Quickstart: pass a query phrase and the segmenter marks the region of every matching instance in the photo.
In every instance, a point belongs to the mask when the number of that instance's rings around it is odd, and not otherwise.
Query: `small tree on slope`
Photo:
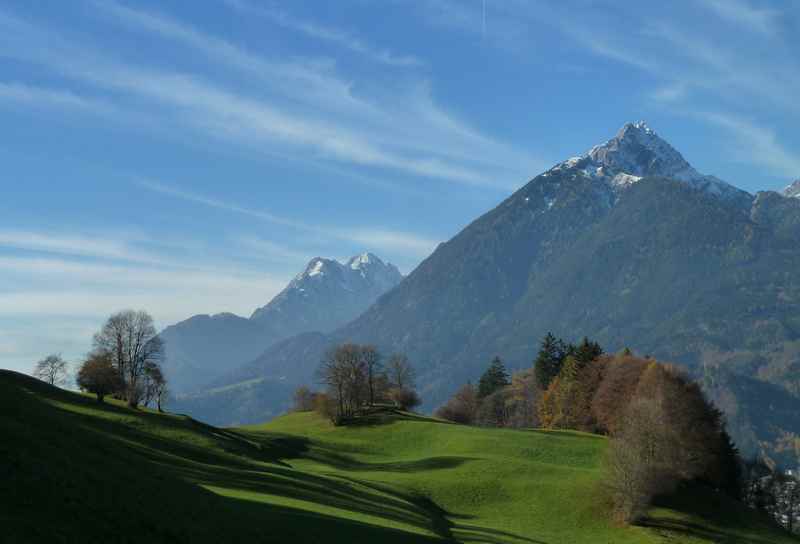
[[[60,386],[64,384],[66,379],[67,362],[57,354],[52,354],[37,362],[33,372],[33,376],[54,386]]]
[[[111,357],[106,352],[98,352],[90,355],[80,368],[77,375],[77,384],[82,390],[96,394],[98,402],[102,403],[105,396],[117,392],[123,385],[117,370],[113,365]]]

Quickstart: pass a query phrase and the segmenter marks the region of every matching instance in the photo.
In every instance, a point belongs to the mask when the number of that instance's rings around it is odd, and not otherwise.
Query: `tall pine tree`
[[[563,361],[567,354],[567,347],[562,340],[556,338],[553,334],[548,332],[542,341],[538,355],[534,362],[534,371],[537,383],[542,390],[546,390],[554,378],[559,374]]]
[[[481,399],[486,397],[506,386],[510,384],[509,376],[503,363],[499,357],[495,357],[488,368],[481,377],[478,386],[478,398]]]

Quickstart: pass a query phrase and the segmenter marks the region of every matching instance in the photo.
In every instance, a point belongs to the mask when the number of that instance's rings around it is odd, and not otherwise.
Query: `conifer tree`
[[[546,390],[554,378],[559,374],[563,361],[567,354],[567,348],[562,340],[556,338],[553,334],[548,332],[542,341],[540,349],[534,364],[534,370],[537,383],[542,390]]]
[[[596,359],[602,355],[603,351],[599,343],[590,340],[586,337],[584,337],[580,344],[572,349],[571,353],[578,361],[580,363],[584,365]]]
[[[496,356],[492,361],[489,367],[481,377],[478,386],[478,398],[482,399],[488,396],[502,388],[510,384],[509,376],[501,359]]]

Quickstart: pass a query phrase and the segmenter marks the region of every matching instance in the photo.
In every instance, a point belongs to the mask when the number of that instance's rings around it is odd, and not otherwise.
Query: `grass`
[[[263,425],[224,430],[201,424],[188,417],[131,410],[117,403],[98,405],[92,398],[55,389],[23,375],[0,370],[0,542],[392,542],[581,543],[739,542],[749,544],[797,542],[758,516],[706,489],[690,489],[659,504],[641,527],[617,527],[608,522],[608,512],[600,490],[605,439],[583,433],[478,429],[450,424],[410,414],[383,412],[360,420],[357,425],[336,428],[313,413],[290,414]]]

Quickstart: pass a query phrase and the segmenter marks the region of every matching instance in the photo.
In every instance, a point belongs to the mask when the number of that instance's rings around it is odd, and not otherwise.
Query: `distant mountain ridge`
[[[364,253],[353,257],[343,264],[335,260],[316,257],[277,295],[266,305],[255,310],[249,319],[229,313],[210,315],[197,315],[164,329],[160,334],[165,341],[166,351],[165,369],[174,391],[181,394],[203,386],[241,364],[253,359],[274,343],[297,334],[310,331],[329,332],[355,318],[382,294],[397,284],[403,276],[395,266],[370,253]]]
[[[800,201],[791,192],[750,194],[720,180],[697,172],[682,155],[644,123],[627,123],[611,140],[544,172],[439,247],[399,284],[353,321],[327,335],[307,335],[283,340],[230,375],[230,384],[250,379],[289,384],[311,383],[325,349],[338,342],[351,341],[376,344],[383,353],[405,352],[417,366],[422,396],[429,410],[445,400],[457,385],[477,378],[493,355],[502,357],[512,369],[530,366],[540,339],[548,331],[573,341],[586,334],[611,351],[630,346],[636,352],[687,365],[716,398],[729,398],[724,404],[734,425],[733,431],[746,453],[762,451],[785,460],[793,454],[775,441],[800,436],[800,416],[788,414],[771,427],[765,423],[764,395],[747,399],[747,382],[725,378],[726,373],[769,382],[791,397],[800,393],[800,276]]]

